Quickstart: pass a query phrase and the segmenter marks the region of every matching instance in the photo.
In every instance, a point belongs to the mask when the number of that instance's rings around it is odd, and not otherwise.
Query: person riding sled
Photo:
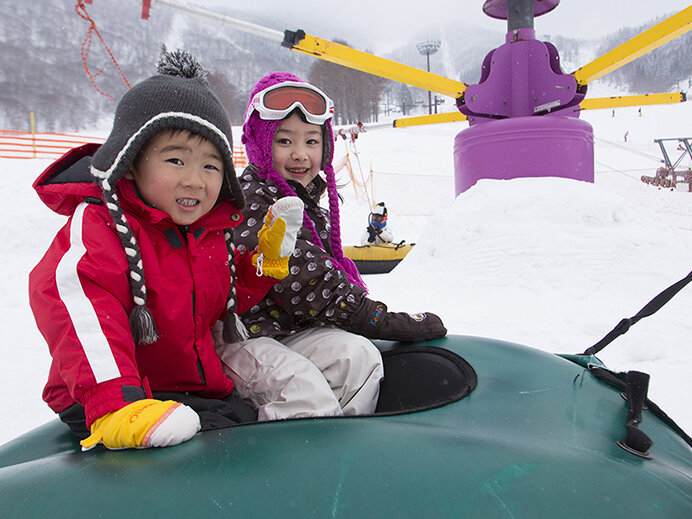
[[[387,224],[387,210],[384,202],[380,202],[375,207],[369,216],[369,223],[361,238],[361,245],[380,245],[386,243],[391,243],[393,240],[393,234],[386,228]]]
[[[324,92],[290,73],[274,72],[260,79],[251,92],[242,137],[250,164],[239,179],[247,200],[243,221],[238,228],[238,250],[252,250],[258,245],[256,236],[268,207],[285,197],[297,196],[302,202],[298,210],[303,223],[297,235],[296,247],[288,262],[289,275],[272,287],[266,297],[241,315],[251,337],[249,341],[232,344],[220,342],[217,350],[227,373],[234,381],[240,394],[258,406],[260,420],[310,416],[371,414],[375,410],[383,371],[381,354],[368,338],[407,341],[423,341],[445,336],[446,329],[437,315],[388,312],[386,304],[366,298],[366,286],[352,261],[343,254],[340,235],[339,204],[333,165],[333,134],[331,122],[335,106]],[[320,206],[320,198],[326,191],[329,209]]]
[[[73,149],[46,170],[33,184],[41,199],[53,210],[69,218],[29,277],[30,303],[39,329],[48,344],[53,359],[43,399],[80,438],[84,451],[100,443],[111,449],[169,446],[184,442],[201,430],[256,420],[256,411],[239,397],[216,355],[211,329],[221,320],[224,337],[231,341],[247,336],[237,314],[257,304],[287,270],[275,269],[259,277],[249,250],[239,255],[234,243],[233,230],[241,221],[244,198],[234,170],[231,127],[224,108],[209,87],[202,67],[189,53],[178,51],[162,55],[157,74],[128,89],[118,104],[111,133],[103,145],[89,144]],[[290,233],[301,221],[292,221],[281,207],[273,206],[272,226],[261,229],[257,257],[280,263],[279,251],[291,252]]]

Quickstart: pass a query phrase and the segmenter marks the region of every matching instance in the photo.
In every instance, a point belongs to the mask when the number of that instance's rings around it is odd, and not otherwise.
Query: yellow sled
[[[388,273],[411,251],[415,243],[405,244],[403,241],[398,243],[388,243],[377,245],[347,246],[343,248],[344,255],[353,261],[361,274],[367,274]]]

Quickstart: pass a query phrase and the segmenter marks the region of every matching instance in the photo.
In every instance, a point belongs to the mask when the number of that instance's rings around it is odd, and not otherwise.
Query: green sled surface
[[[450,336],[425,343],[452,351],[468,361],[479,377],[476,388],[462,400],[434,409],[402,415],[291,420],[246,425],[206,432],[179,446],[159,449],[109,451],[100,447],[83,454],[67,426],[56,420],[0,446],[0,517],[7,518],[170,518],[187,517],[452,518],[692,518],[692,449],[662,421],[645,409],[640,429],[652,439],[651,459],[639,458],[615,444],[625,438],[626,402],[617,390],[597,380],[579,364],[556,355],[512,343],[467,336]]]

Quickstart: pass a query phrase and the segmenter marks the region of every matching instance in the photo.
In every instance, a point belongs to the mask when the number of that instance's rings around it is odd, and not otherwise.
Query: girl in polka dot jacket
[[[275,72],[264,77],[254,86],[246,113],[242,139],[251,164],[239,178],[247,203],[243,212],[245,219],[237,228],[236,237],[239,251],[256,249],[257,233],[270,206],[283,197],[298,197],[302,200],[303,226],[298,232],[295,250],[288,261],[289,275],[271,288],[266,297],[241,316],[252,338],[243,342],[229,344],[217,339],[217,352],[240,395],[258,406],[259,418],[264,420],[309,416],[372,414],[375,410],[383,373],[381,354],[367,338],[406,341],[421,341],[444,337],[446,330],[438,316],[429,314],[389,313],[385,304],[366,298],[367,289],[352,261],[343,255],[340,234],[338,198],[332,164],[334,139],[330,120],[333,115],[333,103],[322,91],[289,73]],[[330,210],[320,207],[319,200],[326,190]]]

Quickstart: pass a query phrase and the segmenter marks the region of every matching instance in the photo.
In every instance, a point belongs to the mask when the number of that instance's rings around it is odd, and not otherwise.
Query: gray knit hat
[[[206,79],[206,72],[188,51],[175,51],[163,54],[158,65],[158,74],[139,83],[125,93],[117,106],[112,130],[108,138],[92,157],[92,173],[99,182],[108,179],[112,185],[122,178],[148,140],[163,129],[183,129],[198,134],[213,143],[223,156],[225,176],[222,191],[240,211],[244,206],[244,198],[234,170],[231,126],[225,109],[211,90]]]
[[[220,196],[229,199],[238,210],[244,208],[244,197],[234,170],[231,126],[226,111],[209,87],[204,69],[186,50],[163,54],[158,65],[158,74],[139,83],[126,92],[117,106],[112,130],[108,138],[92,157],[91,174],[103,192],[104,200],[123,244],[130,269],[130,285],[135,305],[129,319],[135,343],[146,344],[156,341],[158,337],[153,319],[146,305],[146,290],[143,267],[137,242],[120,207],[114,186],[125,174],[149,139],[164,129],[182,129],[197,134],[214,144],[223,157],[225,176]],[[246,338],[247,334],[234,311],[236,307],[234,247],[232,231],[228,229],[225,233],[231,279],[231,290],[226,303],[227,315],[224,324],[224,336],[230,341]]]

